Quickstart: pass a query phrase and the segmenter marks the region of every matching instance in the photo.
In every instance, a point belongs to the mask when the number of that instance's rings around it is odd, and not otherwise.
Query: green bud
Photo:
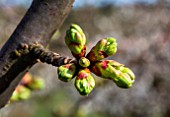
[[[96,74],[96,75],[101,77],[104,78],[113,80],[117,85],[118,86],[122,88],[127,88],[131,87],[134,82],[135,78],[135,76],[133,72],[128,68],[125,67],[121,64],[115,61],[111,60],[102,60],[104,61],[97,62],[92,68],[92,72]]]
[[[87,95],[92,91],[95,86],[95,81],[91,74],[90,75],[90,70],[87,68],[80,70],[75,81],[75,86],[77,90],[78,90],[81,95]]]
[[[117,71],[121,71],[119,72],[121,73],[117,74],[117,77],[113,78],[113,80],[117,85],[118,86],[122,88],[127,88],[131,87],[135,80],[135,76],[133,72],[128,68],[127,67],[119,66],[121,67],[116,67]]]
[[[95,64],[91,69],[91,71],[97,75],[98,76],[103,77],[101,78],[111,79],[111,76],[115,77],[115,71],[116,71],[115,67],[122,66],[124,65],[122,64],[121,64],[113,60],[105,60],[97,62]]]
[[[116,68],[118,69],[116,70],[119,70],[123,73],[128,75],[132,81],[135,81],[135,76],[133,72],[131,71],[133,70],[128,69],[130,68],[120,66]]]
[[[75,64],[65,64],[67,65],[63,65],[58,68],[58,78],[63,81],[66,82],[70,81],[74,76],[76,69],[76,68]]]
[[[86,46],[85,48],[86,38],[83,32],[83,31],[78,25],[74,24],[72,24],[70,28],[70,29],[67,30],[65,38],[65,42],[69,49],[70,49],[72,53],[75,57],[80,56],[78,57],[83,57],[85,54]]]
[[[118,76],[113,78],[113,80],[116,84],[118,86],[122,88],[130,88],[132,85],[134,81],[132,81],[128,74],[120,73]]]
[[[79,65],[82,67],[88,67],[90,65],[90,61],[86,58],[85,57],[81,57],[79,60]]]
[[[38,78],[36,77],[35,79],[35,77],[26,85],[29,89],[34,90],[40,90],[44,88],[45,86],[44,80],[42,78]]]
[[[19,92],[18,96],[19,94],[19,100],[24,100],[29,99],[31,95],[31,91],[27,88],[21,85],[20,85],[18,89],[18,94]]]
[[[10,99],[10,101],[14,102],[12,101],[18,101],[19,99],[19,94],[17,90],[15,90],[12,95]]]
[[[112,55],[116,53],[117,49],[117,45],[116,40],[115,38],[107,37],[109,38],[102,39],[94,46],[88,54],[87,57],[89,59],[92,61],[98,61],[102,60],[102,59]]]

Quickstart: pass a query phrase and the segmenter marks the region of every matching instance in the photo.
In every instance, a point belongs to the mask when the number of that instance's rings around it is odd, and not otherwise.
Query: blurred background
[[[96,82],[96,87],[88,97],[84,97],[79,95],[74,86],[74,80],[68,83],[64,83],[58,80],[57,75],[57,68],[41,63],[35,65],[30,71],[30,73],[45,80],[46,86],[44,90],[34,92],[29,100],[13,103],[0,110],[0,117],[78,117],[170,117],[170,71],[170,0],[83,0],[75,0],[74,6],[70,14],[58,32],[56,32],[51,41],[49,49],[59,53],[64,56],[72,57],[70,52],[64,43],[65,30],[70,26],[71,23],[77,23],[83,28],[87,37],[87,49],[88,51],[101,39],[105,37],[113,37],[117,38],[118,46],[118,53],[108,59],[113,59],[122,63],[133,70],[136,76],[136,80],[131,89],[119,89],[113,82],[99,78],[94,75]],[[31,0],[0,0],[0,48],[2,46],[12,33],[22,18],[32,2]]]

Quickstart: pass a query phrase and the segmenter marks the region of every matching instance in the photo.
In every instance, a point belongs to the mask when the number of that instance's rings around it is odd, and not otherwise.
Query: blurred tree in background
[[[87,36],[88,43],[87,46],[87,52],[99,40],[104,37],[108,37],[108,36],[117,38],[118,44],[118,50],[117,54],[109,58],[117,60],[131,68],[136,73],[136,81],[132,88],[128,89],[129,90],[119,88],[111,82],[101,79],[95,79],[97,83],[93,92],[87,97],[81,97],[73,86],[72,87],[73,82],[67,83],[60,82],[57,77],[57,68],[44,64],[38,64],[33,67],[30,72],[34,75],[41,77],[46,81],[46,87],[44,90],[36,92],[32,95],[31,99],[24,101],[11,104],[7,107],[2,109],[0,112],[1,117],[16,117],[20,116],[27,117],[71,117],[69,116],[78,117],[153,117],[170,117],[170,92],[169,88],[170,78],[169,80],[170,72],[170,29],[170,4],[168,0],[160,0],[151,4],[143,2],[139,2],[135,4],[114,5],[105,3],[99,7],[90,5],[91,6],[78,7],[74,8],[58,32],[54,35],[49,47],[52,50],[57,52],[62,55],[71,57],[71,53],[64,43],[65,30],[70,26],[71,23],[77,23],[83,28]],[[23,16],[26,11],[25,6],[6,6],[0,5],[0,45],[1,47],[11,34]]]

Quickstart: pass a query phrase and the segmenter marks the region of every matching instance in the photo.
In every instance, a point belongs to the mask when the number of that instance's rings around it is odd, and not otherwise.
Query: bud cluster
[[[17,86],[10,99],[11,102],[16,101],[25,100],[30,98],[31,94],[31,92],[35,90],[39,90],[43,89],[45,85],[44,84],[44,80],[41,78],[33,76],[29,73],[27,73],[22,79],[19,85]]]
[[[135,78],[135,76],[133,72],[122,64],[113,60],[101,60],[109,56],[114,55],[117,51],[117,43],[115,38],[109,37],[101,39],[91,50],[85,57],[86,51],[86,45],[85,47],[86,39],[85,34],[84,34],[82,29],[77,25],[76,24],[72,24],[68,30],[67,30],[65,38],[65,42],[72,54],[76,59],[79,62],[70,64],[63,65],[58,68],[58,78],[63,81],[66,82],[71,81],[75,76],[75,86],[78,91],[81,95],[88,95],[92,91],[95,86],[95,81],[93,77],[90,72],[92,72],[98,76],[107,79],[112,80],[119,87],[123,88],[127,88],[131,87],[134,82]]]

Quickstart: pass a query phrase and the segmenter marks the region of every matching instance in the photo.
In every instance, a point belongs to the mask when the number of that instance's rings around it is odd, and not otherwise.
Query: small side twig
[[[41,46],[36,46],[32,45],[34,46],[31,50],[31,54],[41,61],[42,62],[46,62],[44,63],[50,64],[54,66],[59,67],[59,66],[71,63],[76,63],[76,60],[75,59],[71,59],[67,57],[64,57],[60,55],[59,54],[48,50]]]

